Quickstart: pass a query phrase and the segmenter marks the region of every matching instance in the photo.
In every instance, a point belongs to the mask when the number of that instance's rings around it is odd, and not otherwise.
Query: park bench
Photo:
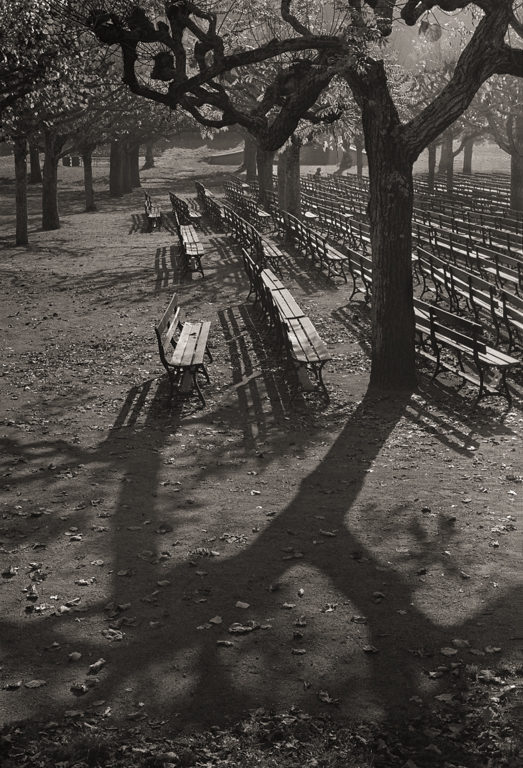
[[[505,396],[510,408],[512,400],[506,379],[507,371],[520,365],[520,361],[487,345],[481,338],[482,327],[477,323],[426,303],[418,299],[414,299],[415,321],[418,340],[417,351],[419,355],[435,364],[432,381],[442,372],[449,372],[479,387],[479,392],[473,406],[474,409],[481,398],[490,395]],[[485,373],[497,368],[500,377],[496,383],[493,379],[487,380]]]
[[[372,292],[372,261],[366,256],[350,248],[346,248],[349,272],[353,283],[353,290],[349,298],[349,302],[357,292],[363,292],[365,304],[369,303]],[[360,282],[364,286],[360,289]]]
[[[160,229],[162,222],[162,216],[160,208],[152,200],[149,194],[144,190],[144,203],[145,215],[147,219],[147,231],[150,232],[154,229]]]
[[[201,260],[204,254],[204,250],[197,233],[193,226],[189,224],[181,224],[177,213],[174,213],[174,217],[180,245],[181,267],[182,278],[188,272],[199,272],[203,279],[205,276]]]
[[[192,225],[194,226],[198,224],[201,218],[201,213],[190,209],[188,203],[184,200],[176,196],[173,192],[169,192],[173,215],[176,214],[180,223],[184,225]]]
[[[259,226],[261,228],[269,228],[272,224],[272,220],[270,214],[258,206],[254,198],[243,196],[242,201],[242,208],[250,220],[255,226]]]
[[[476,322],[479,322],[479,312],[487,311],[497,330],[497,306],[496,301],[497,287],[476,273],[441,258],[422,248],[418,248],[416,266],[423,280],[423,289],[421,293],[421,297],[429,290],[428,279],[432,282],[436,295],[437,300],[442,298],[441,288],[445,288],[447,299],[452,310],[460,311],[460,299],[465,299],[467,307],[474,313]]]
[[[279,248],[262,235],[251,223],[243,218],[235,211],[225,204],[223,212],[223,219],[226,230],[234,239],[238,241],[242,248],[246,248],[257,262],[264,266],[268,265],[281,275],[281,270],[280,263],[283,259],[283,255]]]
[[[285,371],[291,370],[293,377],[293,386],[290,399],[291,404],[298,393],[300,384],[305,391],[312,391],[320,387],[328,403],[329,397],[322,375],[324,365],[331,359],[327,349],[309,318],[305,314],[291,293],[269,268],[261,269],[244,248],[242,253],[245,270],[250,284],[249,296],[254,293],[254,303],[261,302],[260,319],[265,319],[269,329],[274,331],[276,335],[274,349],[275,353],[285,350],[286,358]],[[314,382],[309,378],[309,371],[314,375]]]
[[[313,263],[316,262],[319,270],[326,268],[327,272],[327,279],[337,276],[341,276],[347,283],[347,278],[343,265],[348,263],[347,257],[331,245],[326,238],[318,235],[310,230],[309,237],[311,259]]]
[[[247,249],[242,248],[242,255],[244,270],[249,280],[249,291],[247,295],[246,300],[252,295],[254,294],[254,304],[256,304],[260,298],[260,288],[259,283],[262,266],[252,258]]]
[[[320,337],[309,317],[304,317],[289,318],[283,322],[285,333],[284,339],[287,352],[287,365],[291,367],[294,375],[294,388],[290,399],[290,403],[296,398],[300,383],[305,390],[311,390],[311,382],[308,376],[308,370],[312,372],[317,383],[323,391],[327,402],[331,401],[322,376],[324,365],[331,359],[326,346]]]
[[[344,281],[348,282],[344,267],[348,262],[347,256],[339,251],[328,242],[327,238],[304,224],[301,220],[285,211],[281,211],[282,224],[287,240],[292,240],[295,246],[305,257],[309,256],[312,265],[317,265],[318,270],[325,268],[327,272],[327,279],[337,276],[343,277]]]
[[[478,271],[484,278],[492,277],[498,288],[503,288],[507,285],[513,288],[518,293],[523,290],[523,257],[514,252],[510,253],[493,250],[479,243],[453,233],[433,230],[430,236],[431,245],[441,256],[449,259],[456,263],[461,262],[469,269]]]
[[[214,196],[201,182],[195,182],[198,201],[203,213],[209,217],[213,225],[219,228],[223,228],[223,209]]]
[[[212,363],[212,357],[208,347],[208,338],[211,322],[181,323],[181,311],[176,299],[178,295],[174,294],[163,316],[155,329],[159,349],[160,359],[168,374],[170,383],[169,403],[171,402],[176,387],[179,395],[189,395],[194,387],[201,402],[205,407],[205,401],[197,379],[198,374],[203,373],[209,383],[209,377],[204,362],[205,354]]]
[[[498,306],[498,312],[502,319],[508,338],[508,352],[510,352],[517,342],[520,347],[523,336],[523,298],[507,291],[503,289],[499,291]]]

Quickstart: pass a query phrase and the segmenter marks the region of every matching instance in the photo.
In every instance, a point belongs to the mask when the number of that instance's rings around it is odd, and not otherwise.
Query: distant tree
[[[510,206],[516,210],[523,211],[523,85],[520,80],[510,77],[497,77],[485,84],[480,93],[481,106],[487,121],[491,135],[500,148],[510,156],[511,162],[511,175]]]
[[[0,123],[5,110],[13,106],[27,95],[35,88],[58,77],[63,61],[60,38],[53,20],[50,0],[0,0]]]

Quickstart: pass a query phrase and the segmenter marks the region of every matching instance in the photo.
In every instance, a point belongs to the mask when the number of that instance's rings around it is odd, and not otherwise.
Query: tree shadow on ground
[[[85,531],[95,522],[105,529],[77,543],[73,564],[101,555],[110,563],[90,597],[81,600],[80,609],[44,618],[33,614],[0,620],[3,654],[15,668],[17,659],[33,658],[36,677],[39,665],[47,666],[45,689],[3,693],[3,697],[22,695],[27,715],[37,717],[96,706],[99,700],[112,704],[115,716],[174,722],[181,712],[184,725],[219,723],[250,708],[296,706],[325,714],[325,691],[334,705],[328,712],[357,717],[403,716],[418,706],[412,697],[433,697],[445,681],[428,683],[423,671],[428,656],[455,635],[481,636],[481,644],[498,641],[499,628],[522,620],[517,588],[488,605],[497,614],[495,626],[477,627],[485,606],[473,606],[461,620],[454,611],[447,622],[437,622],[418,600],[419,580],[414,576],[421,564],[448,568],[442,550],[451,547],[454,531],[442,523],[436,545],[411,519],[407,527],[420,546],[407,557],[400,554],[394,564],[382,559],[379,537],[395,537],[404,504],[382,506],[378,500],[361,505],[358,500],[383,445],[405,414],[418,423],[434,414],[410,395],[378,399],[369,394],[358,404],[316,467],[293,489],[292,465],[279,481],[269,472],[288,449],[288,437],[272,443],[272,453],[254,452],[255,438],[266,438],[275,414],[257,399],[245,403],[252,381],[239,380],[239,367],[235,382],[239,406],[218,414],[192,411],[191,429],[203,428],[216,437],[216,424],[237,425],[256,416],[257,436],[244,426],[241,445],[214,444],[203,451],[188,452],[177,437],[182,410],[164,412],[165,381],[150,400],[151,382],[132,389],[106,440],[90,451],[62,444],[58,472],[75,464],[88,468],[96,485],[91,506],[82,504],[66,523]],[[90,677],[65,663],[51,669],[46,656],[53,643],[81,652],[89,664],[102,657],[108,661],[93,686],[76,702],[70,684]],[[229,467],[243,464],[247,474],[270,478],[271,488],[262,489],[260,510],[226,489]],[[221,318],[231,347],[245,360],[250,355],[230,313]],[[45,543],[50,564],[62,556],[60,523],[56,520]],[[227,535],[236,545],[221,540],[222,518],[241,527],[249,520],[254,537]],[[49,460],[49,445],[3,446],[32,457],[41,449]],[[103,502],[104,489],[115,470],[122,476],[116,495]],[[235,622],[246,624],[256,622],[244,635],[229,634],[226,629]],[[193,532],[203,527],[211,534],[205,546]],[[173,483],[183,470],[188,487],[179,491]],[[297,452],[304,449],[306,436],[296,429]],[[78,572],[72,563],[68,571],[73,595],[80,590],[71,584]],[[34,481],[30,474],[19,481],[26,492]],[[107,628],[123,637],[110,643]],[[238,600],[251,604],[249,610],[235,607]],[[167,448],[177,449],[176,457],[168,458]],[[210,504],[206,497],[211,487],[215,491]],[[433,437],[441,440],[437,423]]]

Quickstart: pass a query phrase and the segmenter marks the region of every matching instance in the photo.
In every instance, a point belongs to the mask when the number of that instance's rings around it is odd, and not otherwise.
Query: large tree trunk
[[[464,147],[463,166],[462,172],[466,175],[472,175],[472,161],[475,138],[470,138],[465,141]]]
[[[133,189],[141,187],[139,161],[140,145],[133,145],[129,151],[129,155],[131,184]]]
[[[411,390],[417,385],[415,359],[415,327],[413,305],[411,226],[413,203],[413,160],[399,137],[400,120],[395,106],[389,94],[383,62],[375,62],[364,74],[352,71],[348,78],[357,102],[361,108],[368,164],[370,188],[369,208],[372,246],[373,275],[372,280],[372,352],[370,387],[376,390]]]
[[[520,211],[523,211],[523,156],[517,152],[511,153],[511,172],[510,195],[510,208]]]
[[[372,307],[372,353],[371,386],[376,388],[407,389],[416,386],[414,347],[414,329],[412,271],[411,222],[413,203],[412,165],[390,135],[381,137],[374,132],[367,141],[370,183],[370,212],[373,268]]]
[[[523,211],[523,115],[517,115],[512,123],[511,130],[511,155],[511,173],[510,202],[511,208],[519,211]]]
[[[266,192],[274,190],[273,177],[273,172],[274,152],[262,150],[258,146],[257,153],[257,162],[259,189],[259,196],[258,200],[261,205],[266,206]]]
[[[449,129],[444,132],[439,166],[438,171],[439,174],[444,174],[446,178],[446,191],[451,195],[453,191],[454,161],[453,144],[453,133],[452,129]]]
[[[245,138],[244,153],[244,158],[243,163],[246,173],[246,181],[249,182],[256,180],[257,159],[257,147],[255,139],[248,134]]]
[[[154,142],[147,142],[145,145],[145,160],[143,165],[142,170],[146,170],[155,167],[154,148]]]
[[[301,217],[300,182],[300,157],[301,141],[297,141],[291,140],[291,144],[287,146],[285,150],[280,153],[278,160],[278,200],[280,208],[297,217]]]
[[[95,146],[86,146],[81,148],[81,154],[83,163],[84,175],[84,183],[86,207],[85,212],[96,212],[97,208],[95,202],[93,181],[92,156]]]
[[[109,194],[111,198],[118,198],[123,197],[122,180],[122,157],[120,143],[116,140],[111,141],[110,154],[109,188]]]
[[[435,182],[436,158],[437,146],[437,142],[432,142],[428,147],[428,188],[429,192],[434,192]]]
[[[39,155],[39,148],[35,143],[31,142],[29,144],[30,167],[29,184],[37,184],[42,182],[42,174],[40,166]]]
[[[356,155],[356,163],[357,177],[362,179],[363,173],[363,152],[364,144],[362,140],[358,138],[355,139]]]
[[[122,146],[121,153],[122,189],[123,194],[127,194],[133,191],[131,168],[131,160],[130,151],[127,144]]]
[[[14,144],[15,182],[16,229],[16,245],[28,245],[27,196],[27,141],[25,137],[16,137]]]
[[[43,172],[42,195],[42,229],[45,231],[60,229],[60,223],[58,207],[58,168],[59,152],[64,142],[61,142],[54,137],[51,131],[44,129],[44,157]]]

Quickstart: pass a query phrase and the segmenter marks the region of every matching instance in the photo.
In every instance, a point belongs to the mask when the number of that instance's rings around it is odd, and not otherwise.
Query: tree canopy
[[[519,0],[349,0],[324,7],[319,0],[280,0],[240,0],[224,2],[183,0],[161,3],[152,0],[50,0],[55,11],[88,27],[103,45],[120,48],[123,80],[133,93],[175,109],[182,108],[203,124],[218,126],[236,123],[249,131],[265,151],[280,148],[336,77],[345,79],[361,112],[369,168],[370,190],[369,208],[373,256],[373,326],[371,386],[403,388],[415,386],[414,317],[412,300],[411,219],[413,196],[412,166],[418,155],[465,112],[483,83],[496,74],[523,77],[523,18]],[[397,101],[384,54],[388,38],[397,26],[418,26],[427,39],[438,40],[439,14],[468,14],[470,33],[462,42],[446,84],[415,116],[408,115]],[[253,104],[245,99],[244,81],[257,69],[265,68],[266,80]]]

